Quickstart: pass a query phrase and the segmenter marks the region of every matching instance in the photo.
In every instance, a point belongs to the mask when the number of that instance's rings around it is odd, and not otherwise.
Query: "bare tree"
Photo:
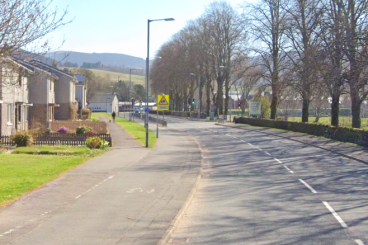
[[[284,6],[288,14],[287,28],[285,33],[291,44],[291,48],[289,52],[285,52],[288,57],[291,66],[290,68],[294,78],[291,82],[292,86],[300,95],[302,99],[302,122],[308,122],[309,118],[309,106],[314,94],[318,81],[317,76],[318,62],[317,58],[320,40],[317,34],[320,26],[319,25],[322,15],[320,0],[292,0]]]
[[[37,48],[36,52],[42,54],[48,51],[51,47],[50,43],[46,40],[42,40],[46,35],[70,22],[64,20],[67,13],[67,9],[60,13],[56,7],[53,11],[50,7],[52,0],[48,1],[42,0],[8,0],[4,1],[0,1],[0,53],[7,54],[11,52],[22,51],[19,49],[26,49]],[[44,42],[35,44],[36,41],[42,41]]]
[[[283,72],[286,55],[283,51],[287,40],[285,36],[287,13],[282,7],[284,4],[284,0],[263,0],[259,3],[251,5],[245,7],[245,17],[251,25],[250,28],[254,46],[250,50],[259,55],[259,64],[264,67],[266,71],[264,75],[264,79],[269,82],[272,90],[271,109],[271,120],[276,118],[277,109],[280,93],[283,87],[281,76]]]

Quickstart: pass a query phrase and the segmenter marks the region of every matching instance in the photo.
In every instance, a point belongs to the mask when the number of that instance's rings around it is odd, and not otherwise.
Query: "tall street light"
[[[229,82],[230,86],[229,91],[229,95],[226,103],[227,103],[230,110],[230,122],[232,121],[231,116],[232,118],[232,113],[231,109],[232,105],[230,105],[230,101],[232,100],[231,97],[231,85],[232,87],[231,80],[231,66],[229,66],[229,74],[228,76],[230,81]],[[219,66],[219,68],[224,69],[228,68],[225,66]],[[226,121],[227,119],[227,113],[226,115]]]
[[[137,69],[130,69],[130,78],[129,89],[128,93],[129,91],[129,96],[128,96],[129,98],[130,103],[132,101],[131,94],[131,74],[132,70],[139,70]],[[133,114],[134,106],[132,102],[132,112],[133,113],[129,114],[129,119],[130,121],[132,116],[133,118]]]
[[[198,110],[198,114],[197,118],[200,119],[201,113],[201,108],[202,104],[201,97],[201,86],[200,75],[198,75],[198,82],[197,80],[198,85],[197,83],[199,90],[199,99]],[[190,73],[190,76],[195,76],[196,74],[194,73]]]
[[[146,114],[145,126],[146,128],[146,146],[148,149],[148,138],[149,134],[148,123],[149,118],[148,107],[148,103],[149,85],[149,59],[150,55],[149,50],[150,30],[150,22],[157,21],[174,21],[174,18],[166,18],[164,19],[156,19],[152,20],[148,19],[147,24],[147,49],[146,68],[146,110],[145,108]]]

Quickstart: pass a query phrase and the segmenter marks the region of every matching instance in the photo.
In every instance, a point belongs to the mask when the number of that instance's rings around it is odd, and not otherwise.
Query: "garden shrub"
[[[97,136],[95,135],[97,134],[91,131],[87,131],[86,133],[85,131],[85,135],[88,137],[86,138],[91,137]]]
[[[11,137],[11,140],[18,146],[32,146],[33,144],[33,136],[31,132],[29,131],[17,131],[15,135]]]
[[[57,133],[61,134],[65,134],[68,133],[69,129],[64,126],[62,127],[60,127],[57,131]]]
[[[84,125],[82,126],[77,127],[76,132],[76,134],[85,134],[87,132],[92,132],[93,130],[92,128]]]
[[[95,137],[90,137],[86,139],[86,145],[91,149],[96,149],[100,148],[101,144],[104,144],[100,142],[102,141],[103,142],[98,136],[93,136]]]

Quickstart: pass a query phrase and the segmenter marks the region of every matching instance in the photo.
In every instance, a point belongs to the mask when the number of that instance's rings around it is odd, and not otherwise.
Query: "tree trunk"
[[[219,83],[218,84],[217,97],[216,102],[216,106],[217,116],[222,115],[223,115],[223,100],[224,102],[223,96],[223,92],[222,88],[223,86],[223,82],[221,82]]]
[[[318,106],[316,108],[316,116],[315,123],[318,123],[320,118],[321,108],[322,107]]]
[[[331,125],[333,126],[338,127],[339,123],[339,102],[340,94],[335,94],[337,95],[332,95],[331,112]]]
[[[206,112],[207,116],[210,116],[211,104],[211,96],[210,87],[207,81],[206,84]]]
[[[309,120],[309,111],[310,99],[305,97],[307,97],[306,95],[304,98],[303,96],[302,112],[302,122],[308,122]]]
[[[358,91],[356,90],[359,90],[352,87],[350,87],[351,108],[352,114],[352,127],[355,128],[360,128],[361,126],[361,119],[360,115],[361,111],[360,110],[361,104]]]

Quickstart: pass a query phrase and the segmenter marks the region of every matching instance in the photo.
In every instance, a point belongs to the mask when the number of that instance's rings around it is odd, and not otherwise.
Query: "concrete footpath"
[[[201,151],[193,138],[180,132],[164,129],[160,131],[160,138],[156,146],[151,149],[147,149],[127,134],[121,127],[114,123],[108,121],[108,127],[113,139],[113,148],[103,155],[92,159],[80,166],[68,172],[59,178],[28,194],[6,207],[0,209],[0,244],[36,244],[41,245],[90,244],[157,244],[163,237],[167,237],[170,230],[197,181],[201,170]]]
[[[226,123],[224,124],[217,124],[217,125],[251,131],[256,131],[276,136],[295,141],[299,142],[325,150],[329,151],[362,163],[368,165],[368,148],[359,146],[354,144],[347,143],[336,141],[330,139],[308,135],[290,131],[279,130],[277,129],[259,127],[241,124],[234,124]]]

